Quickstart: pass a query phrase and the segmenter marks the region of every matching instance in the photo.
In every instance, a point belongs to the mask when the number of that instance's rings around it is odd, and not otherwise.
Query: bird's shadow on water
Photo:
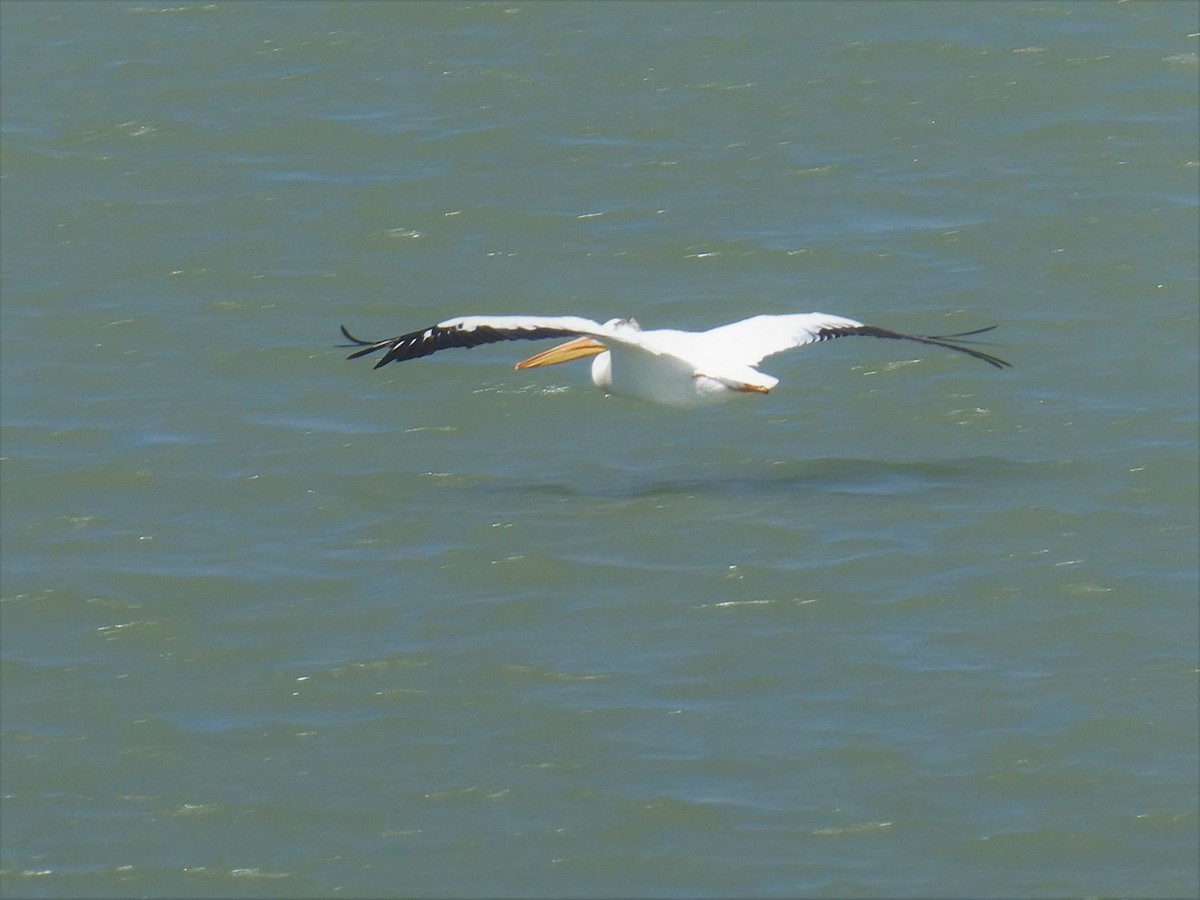
[[[484,488],[498,494],[538,495],[562,499],[619,500],[665,498],[680,496],[748,497],[803,493],[826,493],[889,496],[912,494],[948,486],[1004,483],[1014,479],[1026,480],[1049,472],[1060,463],[1048,461],[1016,461],[987,455],[947,460],[908,462],[843,458],[825,458],[797,461],[766,460],[753,462],[709,464],[686,473],[597,467],[572,473],[568,479],[530,482],[507,478]]]

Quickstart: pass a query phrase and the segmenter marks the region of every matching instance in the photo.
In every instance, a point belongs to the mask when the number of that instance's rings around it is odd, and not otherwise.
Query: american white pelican
[[[644,330],[631,318],[610,320],[602,324],[582,317],[469,316],[450,319],[427,328],[376,342],[357,339],[342,325],[342,334],[360,348],[348,360],[387,350],[374,368],[393,362],[418,358],[452,347],[469,348],[492,342],[570,337],[570,341],[516,363],[517,370],[545,366],[595,355],[590,374],[595,385],[607,393],[635,397],[671,406],[692,407],[716,403],[747,393],[767,394],[779,381],[755,368],[765,357],[812,343],[850,335],[912,341],[959,351],[1002,369],[1010,363],[964,344],[963,338],[989,331],[995,326],[945,336],[914,336],[884,329],[839,316],[813,313],[788,315],[761,315],[701,332],[673,330]]]

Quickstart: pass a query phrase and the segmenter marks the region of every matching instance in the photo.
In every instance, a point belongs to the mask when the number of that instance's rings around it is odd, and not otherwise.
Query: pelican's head
[[[622,329],[627,329],[633,331],[641,331],[641,327],[635,318],[630,317],[626,318],[616,318],[608,320],[604,326],[615,330]]]
[[[603,353],[608,349],[604,344],[587,336],[577,338],[534,355],[517,363],[514,367],[519,370],[558,364]],[[616,331],[622,330],[641,331],[639,322],[631,318],[613,318],[604,323],[604,328]],[[598,368],[593,365],[593,372]]]
[[[595,355],[591,368],[591,377],[594,384],[605,391],[610,391],[612,386],[611,367],[611,354],[605,345],[588,337],[581,337],[556,346],[519,362],[514,367],[519,370],[553,365],[572,361]]]

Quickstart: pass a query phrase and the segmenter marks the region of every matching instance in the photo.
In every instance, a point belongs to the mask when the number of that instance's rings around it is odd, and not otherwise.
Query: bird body
[[[568,337],[572,340],[517,363],[516,369],[536,368],[594,355],[591,380],[606,393],[637,398],[669,406],[694,407],[720,403],[743,394],[767,394],[779,381],[755,368],[764,358],[794,348],[843,336],[864,336],[911,341],[958,351],[1003,369],[1010,363],[967,345],[963,338],[990,330],[994,326],[948,336],[918,336],[893,332],[836,315],[812,313],[786,315],[760,315],[698,333],[671,329],[643,330],[634,319],[612,319],[602,324],[582,317],[470,316],[446,320],[429,328],[376,342],[359,340],[342,327],[343,334],[359,348],[347,358],[354,359],[385,350],[375,367],[425,356],[450,347],[471,347],[493,342]]]

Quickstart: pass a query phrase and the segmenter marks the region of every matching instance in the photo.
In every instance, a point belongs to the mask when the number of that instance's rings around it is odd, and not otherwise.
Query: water
[[[4,3],[3,8],[3,298],[2,875],[4,896],[1195,896],[1198,885],[1197,504],[1197,6],[1190,4]],[[695,413],[603,398],[583,366],[515,373],[512,364],[541,345],[484,348],[381,369],[344,361],[336,326],[380,338],[465,312],[636,316],[644,326],[707,327],[747,315],[817,310],[926,334],[997,325],[1004,373],[956,354],[850,339],[767,361],[781,385],[770,395]]]

